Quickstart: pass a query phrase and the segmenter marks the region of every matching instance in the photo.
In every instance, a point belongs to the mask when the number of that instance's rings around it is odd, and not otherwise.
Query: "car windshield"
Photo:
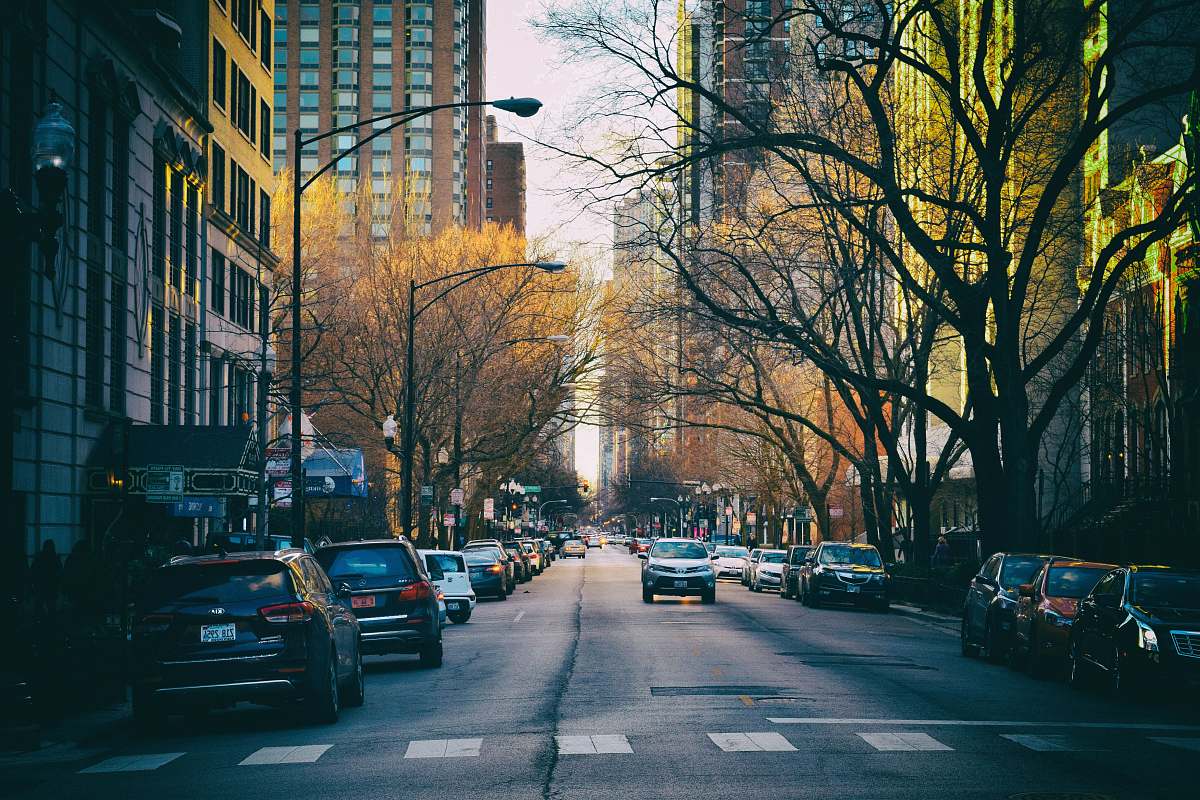
[[[1046,595],[1052,597],[1058,597],[1079,599],[1087,595],[1099,579],[1109,572],[1111,568],[1081,567],[1051,568],[1047,580]]]
[[[1022,584],[1030,582],[1034,575],[1044,564],[1044,559],[1034,556],[1008,556],[1004,561],[999,580],[1002,587],[1008,590],[1014,589]]]
[[[1133,584],[1132,603],[1141,607],[1155,608],[1200,609],[1200,574],[1189,574],[1161,572],[1159,573],[1135,573]]]
[[[462,559],[459,555],[441,553],[430,553],[425,556],[428,567],[431,571],[438,569],[442,572],[460,573],[464,571]]]
[[[786,555],[782,550],[777,552],[764,552],[761,557],[760,563],[772,563],[779,564],[783,563]]]
[[[749,551],[743,547],[736,547],[718,546],[715,551],[716,555],[720,558],[744,558],[749,556]]]
[[[699,542],[665,541],[656,542],[650,552],[650,557],[657,558],[705,559],[708,555],[706,549]]]
[[[464,559],[468,565],[489,565],[497,563],[498,557],[494,551],[477,548],[464,553]]]
[[[819,559],[821,564],[832,565],[844,565],[878,567],[882,566],[882,562],[878,552],[872,547],[831,546],[822,548]]]
[[[282,563],[274,560],[257,559],[208,564],[189,564],[165,567],[151,572],[146,580],[138,605],[142,610],[152,610],[168,604],[233,603],[293,593],[290,577]]]
[[[334,579],[354,577],[365,578],[391,578],[412,580],[417,577],[412,563],[404,549],[398,546],[330,548],[318,551],[316,557],[329,576]]]

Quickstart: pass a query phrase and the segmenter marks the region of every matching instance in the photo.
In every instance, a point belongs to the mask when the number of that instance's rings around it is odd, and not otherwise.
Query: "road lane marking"
[[[917,732],[894,732],[890,733],[858,733],[857,735],[877,750],[885,752],[942,751],[950,751],[954,749],[925,734]]]
[[[1009,721],[995,720],[874,719],[864,718],[818,718],[768,717],[767,721],[775,724],[798,725],[884,725],[909,726],[1011,727],[1079,728],[1086,729],[1140,730],[1194,732],[1200,732],[1200,725],[1106,722]]]
[[[314,763],[333,745],[323,744],[317,745],[270,747],[265,747],[260,749],[241,761],[238,765],[258,765],[275,764]]]
[[[1172,737],[1148,737],[1153,741],[1170,746],[1193,751],[1200,752],[1200,738]]]
[[[513,621],[514,623],[518,623],[525,616],[526,612],[523,610],[517,614]]]
[[[1005,738],[1031,750],[1042,752],[1102,752],[1103,748],[1088,746],[1066,735],[1001,734],[1001,738]]]
[[[183,752],[135,755],[113,757],[87,768],[80,770],[81,774],[87,774],[121,772],[148,771],[154,770],[184,755]]]
[[[481,738],[416,740],[410,742],[404,757],[406,759],[469,757],[479,757],[482,742]]]
[[[726,752],[787,752],[796,750],[786,738],[779,734],[770,732],[753,732],[749,733],[708,733],[707,737],[722,750]]]
[[[625,735],[585,735],[555,736],[559,753],[563,755],[609,754],[633,754],[632,749]]]

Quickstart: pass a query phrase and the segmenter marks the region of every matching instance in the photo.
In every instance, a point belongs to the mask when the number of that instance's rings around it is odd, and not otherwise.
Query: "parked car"
[[[457,624],[465,623],[470,617],[476,605],[476,596],[463,555],[460,551],[437,550],[420,550],[420,555],[424,558],[426,569],[437,588],[441,593],[449,620]]]
[[[555,548],[549,540],[545,539],[537,539],[536,541],[543,556],[543,564],[548,567],[557,557],[557,553]]]
[[[657,540],[647,553],[639,553],[639,558],[646,559],[642,571],[642,597],[644,602],[653,603],[655,595],[669,595],[678,596],[699,595],[705,604],[715,603],[716,573],[706,550],[701,543],[693,539],[679,538],[664,538]]]
[[[807,555],[813,548],[809,545],[793,545],[788,547],[781,569],[780,598],[790,598],[800,601],[799,582],[800,569],[804,562]]]
[[[750,572],[749,587],[751,591],[761,592],[765,589],[778,589],[781,584],[781,577],[783,562],[787,551],[775,549],[765,549],[760,551],[757,560],[751,563]]]
[[[717,578],[740,578],[744,567],[749,557],[749,552],[746,547],[718,545],[712,553],[712,562]]]
[[[1056,558],[1048,561],[1029,582],[1018,587],[1019,599],[1014,621],[1014,635],[1010,663],[1015,667],[1023,666],[1032,675],[1039,676],[1050,670],[1057,670],[1065,665],[1071,626],[1077,613],[1079,603],[1102,577],[1117,567],[1110,564]]]
[[[1071,685],[1079,687],[1101,677],[1113,690],[1144,689],[1157,686],[1173,689],[1200,689],[1200,571],[1160,566],[1130,566],[1116,569],[1104,576],[1082,601],[1071,631],[1069,646],[1069,672]]]
[[[502,546],[507,552],[515,556],[518,561],[514,565],[518,570],[517,583],[523,583],[532,580],[533,576],[533,570],[530,557],[521,544],[515,541],[502,542]]]
[[[588,548],[596,547],[602,549],[603,544],[600,535],[596,533],[590,533],[584,536],[584,542]]]
[[[1053,556],[1040,554],[1000,552],[993,555],[985,561],[968,587],[960,630],[960,644],[962,653],[967,656],[976,656],[982,651],[990,660],[1001,661],[1006,657],[1012,645],[1013,628],[1018,602],[1018,587],[1031,581],[1034,574]]]
[[[142,583],[130,639],[134,718],[140,723],[153,723],[177,706],[214,707],[248,701],[282,705],[298,699],[306,700],[315,719],[324,722],[336,722],[342,705],[362,705],[364,697],[360,625],[350,608],[351,592],[347,586],[335,585],[312,556],[297,549],[280,552],[249,552],[174,558],[169,564],[150,572]]]
[[[562,555],[564,559],[568,557],[577,557],[582,559],[586,557],[586,547],[581,540],[573,539],[564,543],[562,547]]]
[[[508,551],[496,540],[475,540],[464,545],[462,549],[464,553],[475,550],[492,550],[504,567],[505,575],[504,586],[507,594],[511,594],[518,582],[519,566],[520,561],[516,556]]]
[[[401,653],[416,654],[423,666],[437,668],[443,663],[442,627],[436,590],[416,549],[405,538],[343,542],[319,548],[316,558],[334,583],[348,587],[351,592],[351,608],[362,628],[361,639],[364,652],[370,655]]]
[[[508,575],[511,570],[502,552],[495,548],[471,548],[463,550],[463,557],[466,563],[471,586],[477,597],[490,596],[500,600],[506,600],[509,593]]]
[[[750,586],[750,577],[752,570],[752,566],[762,552],[762,548],[755,548],[750,550],[749,556],[743,566],[743,570],[741,578],[741,582],[743,586]]]
[[[867,605],[883,611],[889,608],[890,579],[878,550],[873,545],[841,542],[821,542],[807,557],[801,569],[800,582],[801,601],[807,606],[815,608],[826,602],[842,602],[862,606]]]
[[[529,539],[521,539],[516,542],[524,551],[529,561],[531,574],[538,575],[544,571],[543,556],[540,547],[537,546],[535,540]]]
[[[650,538],[639,538],[632,540],[632,552],[639,554],[648,552],[655,540]]]

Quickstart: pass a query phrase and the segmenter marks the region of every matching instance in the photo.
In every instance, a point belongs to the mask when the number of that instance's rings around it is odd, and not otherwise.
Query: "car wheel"
[[[311,715],[315,721],[326,724],[331,724],[337,721],[340,710],[340,698],[337,674],[337,663],[336,652],[331,650],[328,656],[325,673],[319,685],[315,687],[311,699]]]
[[[715,588],[707,591],[702,595],[702,604],[714,604],[716,601],[715,592]]]
[[[465,612],[461,611],[456,611],[448,614],[449,619],[456,624],[461,624],[467,622],[471,616],[471,612],[469,610]]]
[[[817,595],[811,592],[807,586],[806,588],[805,596],[807,599],[808,603],[807,603],[810,608],[816,609],[820,608],[820,601]]]
[[[497,601],[504,601],[508,599],[508,594],[507,587],[502,587],[496,596]]]
[[[347,707],[360,707],[364,704],[365,698],[365,683],[361,650],[357,655],[355,670],[349,683],[345,696],[344,702]]]
[[[644,603],[654,603],[654,595],[652,591],[643,588],[642,593],[642,599]]]
[[[425,646],[419,651],[419,662],[421,666],[428,668],[441,668],[443,660],[443,646],[440,640],[436,642]]]
[[[973,658],[977,657],[979,653],[979,647],[970,642],[968,630],[968,624],[965,609],[964,614],[960,627],[960,649],[961,653],[964,657]]]

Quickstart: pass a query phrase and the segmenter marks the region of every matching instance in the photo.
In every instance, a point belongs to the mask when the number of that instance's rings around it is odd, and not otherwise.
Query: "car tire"
[[[418,653],[420,666],[427,668],[441,668],[443,661],[443,647],[442,643],[439,639],[438,641],[422,647]]]
[[[653,592],[643,588],[642,593],[642,599],[644,603],[654,603],[654,596]]]
[[[343,702],[348,707],[362,707],[365,701],[365,681],[361,650],[358,651],[356,662],[356,667],[343,696]]]
[[[336,652],[331,650],[321,672],[320,685],[314,686],[310,700],[310,712],[312,719],[316,722],[324,724],[332,724],[337,722],[340,710],[340,695],[337,677],[337,663]]]
[[[716,603],[716,593],[714,588],[703,593],[701,597],[701,603],[707,605]]]
[[[508,594],[507,587],[502,587],[496,596],[497,601],[506,601],[508,598]]]
[[[470,619],[471,611],[457,611],[447,614],[450,621],[456,624],[461,624],[465,623]]]
[[[820,609],[820,601],[817,595],[810,592],[806,586],[805,596],[807,600],[807,604],[809,608],[816,609]]]

